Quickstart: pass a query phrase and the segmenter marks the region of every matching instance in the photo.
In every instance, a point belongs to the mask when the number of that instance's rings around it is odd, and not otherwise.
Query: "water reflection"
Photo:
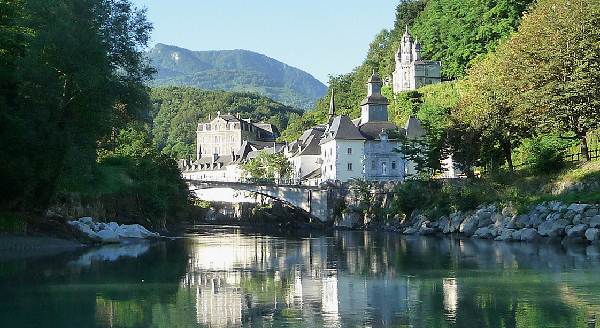
[[[0,321],[12,326],[79,327],[94,323],[98,327],[230,327],[242,326],[357,327],[411,326],[416,327],[586,327],[587,313],[600,311],[600,255],[596,248],[494,243],[484,241],[402,237],[396,235],[354,232],[338,232],[331,236],[315,236],[294,239],[242,233],[234,229],[189,234],[188,239],[124,249],[101,249],[91,253],[39,262],[22,262],[14,268],[0,267]],[[60,315],[75,304],[80,311]],[[27,313],[38,313],[37,319]]]
[[[100,262],[104,261],[113,262],[123,258],[136,258],[147,252],[150,248],[150,244],[147,242],[139,242],[137,243],[127,244],[121,245],[123,244],[106,245],[99,248],[90,250],[83,254],[76,260],[71,262],[70,265],[81,267],[89,267],[94,262]]]

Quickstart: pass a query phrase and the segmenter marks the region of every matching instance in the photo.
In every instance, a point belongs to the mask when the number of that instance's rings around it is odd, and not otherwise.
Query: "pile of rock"
[[[160,238],[159,234],[148,230],[144,227],[138,224],[128,225],[120,225],[115,222],[104,223],[102,222],[96,222],[90,217],[82,217],[77,220],[69,221],[68,223],[90,238],[99,241],[106,243],[117,243],[134,239]]]
[[[414,214],[400,230],[405,234],[417,234],[428,235],[440,233],[447,234],[457,233],[467,237],[505,241],[538,241],[543,239],[576,243],[598,242],[600,238],[600,206],[585,204],[564,204],[560,202],[547,202],[536,206],[527,214],[517,215],[515,210],[509,206],[500,209],[495,205],[483,206],[475,211],[464,213],[459,212],[430,221],[426,216]]]

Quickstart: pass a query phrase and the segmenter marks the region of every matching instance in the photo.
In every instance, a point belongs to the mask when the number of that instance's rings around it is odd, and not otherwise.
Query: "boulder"
[[[515,231],[516,230],[510,229],[505,229],[501,231],[500,235],[498,235],[495,239],[495,240],[500,241],[509,241],[513,239],[513,235]],[[520,237],[519,238],[520,240]]]
[[[466,217],[461,224],[459,229],[460,233],[462,233],[467,236],[471,236],[477,230],[478,226],[479,219],[477,215],[473,215]]]
[[[528,227],[530,223],[530,217],[527,215],[518,215],[512,219],[515,228],[520,229]]]
[[[597,216],[592,217],[589,222],[589,226],[593,228],[600,228],[600,215],[595,215]]]
[[[438,221],[438,228],[445,234],[450,233],[450,221],[448,217],[444,216],[442,216]]]
[[[583,223],[582,220],[582,215],[580,214],[576,214],[573,218],[572,223],[575,225]]]
[[[585,216],[588,217],[593,217],[599,214],[599,212],[598,208],[588,208],[584,213]]]
[[[106,230],[102,230],[97,233],[97,236],[102,242],[107,243],[116,243],[120,242],[119,234],[115,231],[107,229]]]
[[[582,213],[590,206],[587,204],[575,204],[575,203],[568,206],[568,210],[572,211],[576,213]]]
[[[530,228],[524,228],[526,229],[522,229],[520,235],[520,239],[521,241],[532,242],[539,240],[541,237],[537,231],[536,229]]]
[[[599,240],[600,240],[600,229],[596,228],[590,228],[586,230],[585,235],[586,239],[591,242],[595,242]]]
[[[450,216],[450,224],[449,228],[451,234],[460,230],[460,227],[463,221],[463,217],[462,217],[461,213],[455,213]]]
[[[584,224],[579,224],[574,226],[566,232],[567,234],[567,238],[572,239],[570,240],[582,239],[585,235],[585,233],[588,228],[588,226]]]
[[[529,221],[528,228],[536,228],[541,224],[546,221],[545,218],[545,216],[539,215],[535,215],[535,214],[531,216]]]
[[[403,232],[405,234],[409,235],[417,233],[417,229],[412,227],[408,227],[410,228],[406,228]]]
[[[573,220],[573,219],[577,213],[574,211],[570,209],[563,214],[563,218],[567,219],[568,220]]]
[[[547,221],[539,225],[537,229],[539,234],[542,236],[559,237],[564,235],[564,228],[569,224],[568,220],[560,219],[555,221]]]
[[[496,236],[494,235],[489,227],[481,227],[476,230],[473,235],[473,238],[490,239],[494,238]]]
[[[519,241],[521,240],[521,235],[523,231],[523,229],[519,229],[521,230],[514,230],[512,234],[512,240]]]
[[[497,227],[497,228],[506,226],[507,223],[509,219],[501,214],[497,213],[498,214],[493,215],[492,219],[493,223],[494,226]]]
[[[476,227],[482,227],[487,226],[492,223],[492,212],[490,212],[486,209],[482,209],[482,210],[477,211],[476,216],[478,219],[478,226]]]

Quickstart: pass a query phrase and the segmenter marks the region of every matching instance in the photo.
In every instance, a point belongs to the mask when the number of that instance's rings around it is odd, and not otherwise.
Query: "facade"
[[[392,77],[393,83],[393,89],[394,93],[410,90],[414,90],[422,86],[441,82],[441,63],[437,61],[422,60],[421,55],[421,45],[416,39],[413,43],[412,37],[409,32],[407,27],[401,41],[401,44],[395,56],[395,70]]]
[[[293,169],[291,178],[296,182],[304,181],[308,184],[314,184],[319,183],[313,177],[317,170],[320,174],[320,162],[319,162],[321,151],[319,143],[327,126],[316,126],[305,131],[299,139],[287,145],[284,149],[284,154],[291,162]],[[306,181],[312,179],[312,183]]]
[[[239,150],[244,141],[254,142],[258,145],[263,145],[274,142],[280,133],[274,125],[265,123],[253,123],[248,119],[241,119],[239,115],[235,116],[227,114],[222,116],[219,111],[216,118],[208,122],[199,122],[197,128],[197,137],[196,158],[200,159],[204,157],[209,157],[213,155],[222,156],[230,155]]]
[[[242,119],[239,115],[235,116],[218,112],[215,118],[207,122],[200,122],[197,127],[196,160],[180,160],[180,166],[186,179],[208,181],[222,181],[233,182],[240,181],[243,175],[240,164],[245,161],[254,157],[261,151],[281,151],[282,145],[274,142],[280,133],[274,125],[266,123],[254,123],[247,119]]]
[[[321,181],[335,181],[346,182],[351,179],[363,179],[369,181],[378,181],[403,180],[405,176],[405,160],[403,156],[397,149],[400,145],[399,140],[389,138],[389,132],[404,133],[397,126],[388,121],[388,100],[380,93],[383,82],[379,76],[374,72],[367,84],[368,91],[367,96],[361,103],[361,116],[353,121],[347,116],[335,116],[334,96],[332,95],[329,114],[330,118],[327,128],[320,143],[321,149]]]

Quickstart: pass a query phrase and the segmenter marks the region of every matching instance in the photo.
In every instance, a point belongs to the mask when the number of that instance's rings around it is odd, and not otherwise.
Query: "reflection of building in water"
[[[238,272],[191,272],[184,277],[181,283],[182,287],[187,288],[195,289],[196,303],[196,317],[197,323],[213,327],[218,327],[239,326],[242,322],[242,312],[243,308],[242,295],[239,286],[242,275]]]
[[[390,259],[384,247],[373,247],[382,240],[371,234],[356,235],[354,239],[347,235],[342,240],[343,255],[335,255],[330,239],[323,237],[293,241],[257,236],[232,235],[225,236],[203,236],[192,248],[188,271],[180,286],[194,290],[196,298],[197,323],[211,327],[238,326],[248,323],[259,326],[273,324],[275,320],[287,320],[279,314],[283,310],[289,310],[307,326],[319,326],[336,327],[354,324],[361,321],[365,325],[375,322],[388,325],[400,322],[411,325],[420,302],[421,285],[412,283],[407,276],[398,276],[389,263]]]
[[[443,302],[446,318],[451,321],[455,323],[458,306],[458,286],[456,278],[445,278],[442,280],[443,292]]]

